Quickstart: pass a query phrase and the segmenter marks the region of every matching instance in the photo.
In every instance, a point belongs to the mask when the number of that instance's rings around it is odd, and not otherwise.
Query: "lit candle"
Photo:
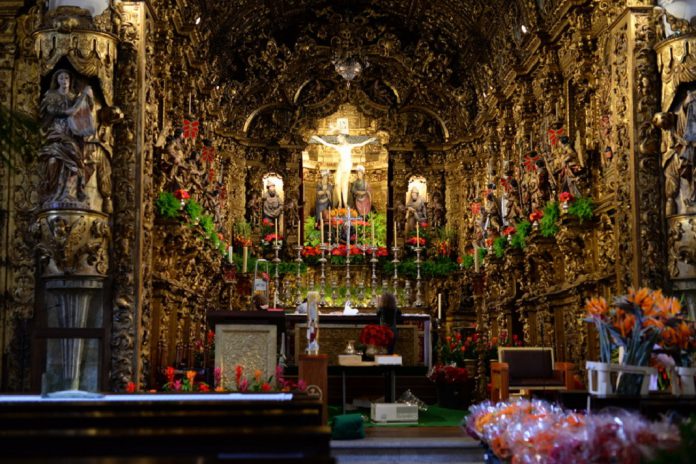
[[[233,247],[234,246],[230,245],[228,247],[228,260],[229,264],[232,264],[233,262]]]
[[[243,255],[242,272],[247,274],[248,270],[248,246],[244,246],[243,249]]]
[[[278,220],[276,217],[275,222],[275,246],[279,245],[278,244]]]
[[[438,293],[438,319],[442,319],[442,304],[441,293]]]
[[[323,216],[320,216],[320,236],[321,238],[320,242],[323,246],[324,242],[324,227]]]

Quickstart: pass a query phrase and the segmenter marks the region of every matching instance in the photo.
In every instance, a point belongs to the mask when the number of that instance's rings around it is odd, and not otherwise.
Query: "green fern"
[[[203,212],[203,208],[195,200],[191,199],[185,203],[184,210],[188,216],[190,222],[195,224],[200,218]]]
[[[472,255],[467,254],[463,257],[462,262],[462,264],[465,269],[469,269],[474,266],[474,256]]]
[[[494,240],[493,245],[493,250],[496,257],[501,258],[504,256],[508,243],[506,238],[504,237],[498,237]]]
[[[578,197],[569,207],[567,211],[569,215],[576,216],[581,224],[586,220],[591,220],[593,216],[594,204],[592,199],[588,197]]]
[[[515,234],[513,234],[510,244],[512,248],[517,248],[523,250],[526,246],[526,238],[531,230],[531,226],[530,222],[525,220],[517,225]]]
[[[482,262],[488,253],[488,250],[485,248],[478,248],[478,251],[479,261]]]
[[[179,217],[181,206],[180,200],[179,200],[170,192],[160,192],[155,204],[158,214],[163,217],[169,219],[176,219]]]
[[[560,214],[559,205],[557,201],[549,201],[544,208],[543,213],[544,214],[540,221],[540,230],[543,237],[553,237],[558,233],[559,229],[557,224]]]

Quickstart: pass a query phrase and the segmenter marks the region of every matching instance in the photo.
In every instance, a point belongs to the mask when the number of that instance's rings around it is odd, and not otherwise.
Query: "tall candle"
[[[394,246],[398,245],[397,244],[397,226],[396,221],[393,222],[393,226]]]
[[[242,270],[243,274],[248,272],[248,246],[244,246],[243,249],[243,255]]]
[[[275,244],[277,247],[278,243],[278,220],[276,217],[275,222]]]
[[[321,238],[320,242],[323,246],[324,242],[324,227],[323,216],[320,216],[320,236]]]
[[[277,308],[277,290],[275,290],[274,293],[273,307],[274,309]]]
[[[298,220],[297,229],[297,243],[299,247],[301,244],[301,229],[299,221]]]
[[[416,224],[416,228],[417,238],[416,245],[419,246],[420,246],[419,237],[419,223],[417,219]]]
[[[479,257],[478,248],[474,243],[474,262],[475,272],[479,272],[480,266]]]
[[[442,298],[441,300],[442,294],[440,293],[438,293],[438,319],[442,319]]]
[[[230,245],[228,247],[228,256],[227,256],[229,264],[233,264],[233,247],[234,246]]]
[[[371,221],[371,236],[372,240],[371,240],[373,248],[375,245],[375,224],[374,219],[371,215],[370,219]]]

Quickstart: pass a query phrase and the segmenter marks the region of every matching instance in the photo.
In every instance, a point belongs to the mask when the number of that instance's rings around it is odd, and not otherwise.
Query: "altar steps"
[[[484,463],[484,453],[478,441],[466,436],[459,427],[371,427],[366,430],[366,438],[357,440],[331,441],[331,453],[338,464],[367,463],[392,464],[417,462],[458,464],[463,463]]]

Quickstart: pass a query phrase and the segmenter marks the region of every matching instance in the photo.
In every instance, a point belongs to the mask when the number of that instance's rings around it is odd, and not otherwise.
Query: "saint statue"
[[[444,208],[442,204],[439,192],[435,192],[432,196],[430,203],[428,206],[430,221],[430,225],[433,230],[441,228],[444,224]]]
[[[577,153],[570,144],[569,138],[563,135],[560,139],[559,147],[560,153],[555,156],[555,171],[557,182],[558,193],[569,192],[575,197],[582,196],[578,185],[579,181],[578,176],[582,169],[582,163]]]
[[[408,236],[409,232],[416,229],[416,223],[419,223],[427,221],[427,212],[425,203],[420,196],[419,192],[416,188],[412,188],[408,200],[406,204],[405,235]]]
[[[502,227],[502,215],[498,199],[493,191],[490,191],[486,196],[486,200],[484,208],[484,215],[485,219],[483,227],[484,231],[487,236],[491,233],[496,234],[500,232]],[[495,185],[491,186],[495,188]]]
[[[693,206],[696,202],[696,91],[689,91],[687,97],[682,106],[683,138],[685,145],[680,155],[680,173],[682,177],[688,181],[688,187],[684,193],[683,197],[687,206]]]
[[[280,217],[283,211],[283,204],[277,194],[275,184],[269,183],[267,187],[267,193],[263,200],[263,217],[272,221]]]
[[[337,203],[337,208],[349,208],[348,199],[350,176],[352,168],[352,152],[353,148],[364,146],[376,140],[375,136],[361,142],[352,144],[347,141],[347,134],[339,134],[337,137],[338,144],[330,143],[318,136],[312,136],[310,140],[315,141],[323,145],[334,149],[339,153],[340,157],[339,163],[335,175],[335,180],[334,185],[336,189]]]
[[[316,227],[319,227],[322,215],[324,216],[324,222],[329,222],[328,212],[332,205],[332,198],[333,186],[329,181],[329,170],[322,170],[320,183],[317,187],[315,206],[315,219]]]
[[[259,227],[261,220],[261,215],[262,203],[261,199],[256,191],[252,191],[249,198],[247,202],[247,215],[249,223],[253,229]]]
[[[370,213],[371,209],[371,194],[368,182],[365,177],[365,170],[364,166],[360,165],[356,167],[357,175],[357,179],[352,183],[351,191],[353,198],[353,203],[358,212],[358,214],[364,217]]]
[[[69,200],[83,202],[87,199],[85,192],[85,172],[84,151],[85,137],[94,135],[96,129],[92,113],[94,98],[91,87],[87,86],[77,95],[73,92],[71,75],[68,71],[60,69],[53,74],[50,88],[45,94],[41,102],[42,128],[45,135],[45,142],[39,152],[39,159],[45,164],[45,176],[42,188],[43,199],[47,202]]]

